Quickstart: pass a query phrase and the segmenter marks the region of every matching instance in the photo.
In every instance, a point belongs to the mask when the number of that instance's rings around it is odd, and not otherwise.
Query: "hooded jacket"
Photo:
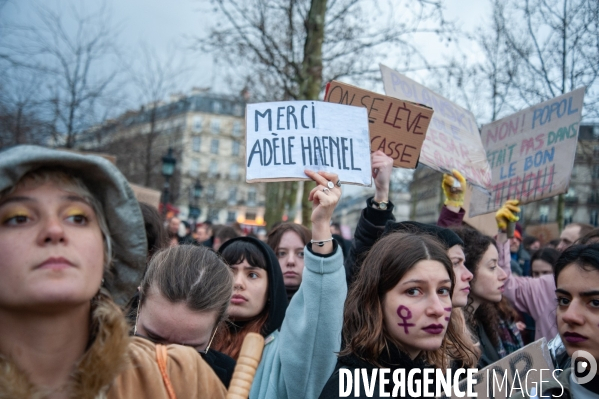
[[[301,398],[310,399],[318,397],[328,378],[334,372],[336,361],[336,352],[340,346],[343,317],[343,307],[347,292],[343,264],[342,251],[335,242],[333,253],[326,255],[315,254],[308,245],[305,249],[304,267],[301,286],[288,305],[283,277],[278,261],[272,249],[260,241],[249,237],[240,237],[228,241],[221,247],[221,251],[236,241],[241,240],[255,244],[265,256],[269,281],[268,292],[270,310],[266,326],[266,344],[250,392],[250,399],[290,399]]]
[[[90,319],[90,329],[89,346],[73,368],[68,388],[71,397],[84,398],[127,398],[131,397],[164,398],[168,397],[161,373],[156,362],[156,346],[149,341],[128,336],[128,326],[122,312],[112,299],[111,294],[122,305],[134,294],[145,269],[147,246],[143,218],[137,201],[125,178],[114,165],[101,157],[86,155],[34,146],[17,146],[0,152],[0,192],[13,188],[26,173],[41,168],[58,168],[80,179],[99,202],[107,223],[113,246],[113,261],[109,271],[104,273],[104,288],[92,300]],[[170,344],[167,348],[167,372],[178,398],[197,397],[224,398],[226,393],[224,387],[213,372],[194,349]],[[30,382],[27,375],[5,354],[0,353],[0,399],[28,398],[35,399],[46,397],[48,393]]]
[[[106,219],[112,240],[113,262],[109,273],[104,274],[104,284],[117,304],[124,306],[135,292],[144,273],[147,253],[147,244],[144,220],[137,200],[126,179],[114,164],[101,157],[51,149],[29,145],[23,145],[10,148],[0,152],[0,192],[16,185],[21,178],[27,173],[40,168],[59,168],[66,171],[72,176],[80,178],[95,198],[99,201]]]

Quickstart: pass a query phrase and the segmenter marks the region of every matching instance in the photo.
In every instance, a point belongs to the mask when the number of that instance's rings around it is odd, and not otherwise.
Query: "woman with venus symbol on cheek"
[[[449,368],[449,359],[444,348],[450,338],[453,345],[459,345],[462,350],[466,346],[463,329],[457,329],[449,317],[452,307],[452,292],[455,280],[452,264],[443,245],[430,235],[407,234],[396,232],[385,236],[375,243],[365,259],[348,294],[344,313],[343,336],[346,347],[340,352],[336,369],[319,397],[325,399],[339,397],[340,369],[349,369],[353,375],[355,369],[366,369],[369,376],[373,369],[381,367],[391,369],[391,375],[395,369],[405,369],[406,376],[413,369],[421,369],[429,367]],[[361,380],[360,394],[367,397]],[[386,392],[392,391],[392,384],[385,387]],[[378,394],[379,388],[377,379],[374,392]]]

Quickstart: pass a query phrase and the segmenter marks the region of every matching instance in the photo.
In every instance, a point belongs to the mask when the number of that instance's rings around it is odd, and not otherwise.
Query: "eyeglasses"
[[[134,336],[146,339],[156,344],[160,344],[163,343],[159,341],[146,336],[140,335],[137,331],[137,326],[141,307],[140,302],[138,302],[136,320],[134,328]],[[208,344],[205,349],[201,350],[197,350],[198,353],[203,356],[207,355],[210,347],[215,337],[218,330],[218,324],[213,332]],[[178,344],[184,346],[190,346],[185,344]]]

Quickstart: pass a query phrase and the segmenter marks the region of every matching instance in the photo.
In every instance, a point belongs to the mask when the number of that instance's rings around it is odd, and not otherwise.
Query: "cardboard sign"
[[[161,192],[160,191],[141,186],[135,184],[129,183],[129,184],[133,191],[138,201],[145,203],[159,209],[160,200],[161,196]]]
[[[466,189],[464,200],[463,207],[465,211],[463,222],[484,234],[491,237],[496,237],[498,230],[497,223],[495,219],[495,214],[493,213],[471,217],[468,216],[469,212],[469,206],[471,197],[474,190],[472,186],[468,186],[467,191]]]
[[[553,366],[546,339],[542,338],[509,355],[479,371],[474,377],[478,383],[473,387],[478,398],[484,398],[505,399],[522,392],[519,388],[525,389],[529,394],[534,388],[538,393],[542,386],[541,381],[546,385],[553,380]],[[461,392],[466,392],[467,380],[462,380],[459,384]],[[448,399],[443,395],[441,398]]]
[[[483,126],[481,136],[487,152],[487,156],[492,169],[492,187],[490,196],[480,192],[474,192],[471,203],[470,216],[478,215],[495,211],[508,199],[518,199],[524,204],[561,194],[567,191],[574,162],[578,137],[579,124],[582,116],[584,88],[579,89],[534,106],[487,125]]]
[[[473,114],[454,103],[403,75],[381,64],[380,66],[384,85],[385,93],[389,96],[410,101],[431,107],[434,111],[429,129],[423,144],[420,156],[420,162],[440,172],[451,173],[452,169],[456,169],[462,173],[468,182],[484,189],[491,189],[491,171],[481,139],[476,121]]]
[[[371,153],[380,150],[395,160],[393,166],[413,169],[417,166],[422,146],[433,112],[431,108],[361,89],[351,85],[335,81],[331,81],[327,86],[325,97],[327,102],[363,107],[368,110],[368,115],[370,139],[370,147]]]
[[[557,223],[549,223],[545,224],[535,225],[530,225],[526,227],[525,232],[528,235],[535,237],[540,241],[543,246],[547,244],[552,240],[559,238],[559,227]]]
[[[370,143],[368,129],[368,118],[366,109],[357,107],[314,101],[298,101],[294,102],[279,102],[248,104],[246,112],[246,182],[297,180],[309,180],[303,170],[324,171],[336,173],[342,182],[367,186],[371,186]]]

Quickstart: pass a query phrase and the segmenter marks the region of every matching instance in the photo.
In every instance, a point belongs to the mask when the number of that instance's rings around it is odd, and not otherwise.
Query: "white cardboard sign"
[[[309,180],[303,170],[325,171],[338,174],[340,182],[371,186],[370,142],[367,110],[365,108],[315,101],[295,101],[248,104],[246,111],[246,182],[268,181]]]
[[[507,199],[519,199],[522,205],[567,192],[575,158],[579,126],[581,120],[585,89],[583,87],[483,126],[481,137],[487,152],[488,161],[492,168],[492,186],[490,195],[475,190],[472,196],[470,211],[470,217],[496,211]]]
[[[451,173],[452,169],[456,169],[462,173],[468,182],[486,190],[491,189],[491,171],[481,139],[476,121],[472,113],[436,93],[422,85],[395,71],[381,64],[380,66],[386,95],[400,99],[404,99],[433,108],[434,112],[420,154],[420,162],[440,172]]]

